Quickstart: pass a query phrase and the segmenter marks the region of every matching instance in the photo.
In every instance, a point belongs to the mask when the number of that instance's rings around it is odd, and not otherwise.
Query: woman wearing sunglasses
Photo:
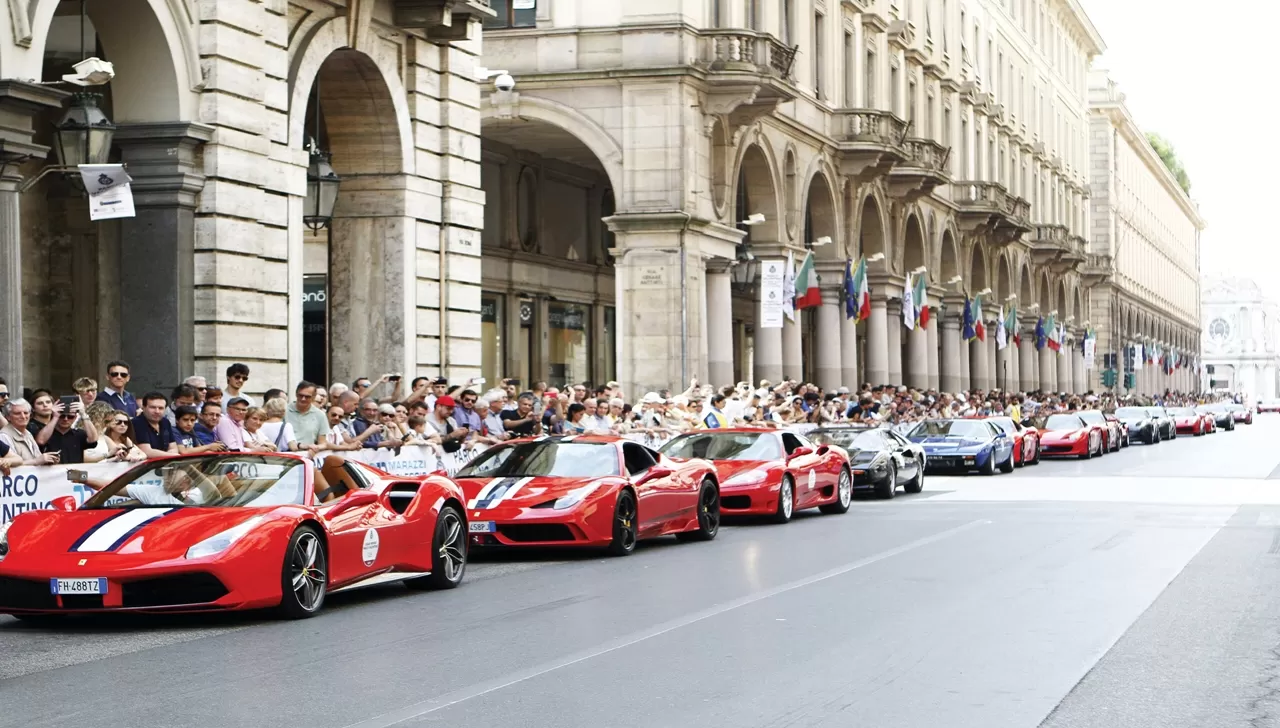
[[[88,463],[108,461],[125,462],[139,462],[146,459],[145,454],[135,445],[130,437],[131,431],[131,422],[124,412],[113,409],[111,412],[100,413],[94,423],[99,433],[96,446],[84,452],[84,460]]]

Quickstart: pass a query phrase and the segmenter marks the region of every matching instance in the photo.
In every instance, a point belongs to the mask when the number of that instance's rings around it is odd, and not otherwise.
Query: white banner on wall
[[[1083,349],[1084,366],[1085,370],[1092,370],[1094,367],[1094,362],[1096,350],[1096,338],[1089,337],[1084,340]]]
[[[760,304],[760,328],[782,328],[784,316],[783,294],[786,260],[762,260],[761,267]]]

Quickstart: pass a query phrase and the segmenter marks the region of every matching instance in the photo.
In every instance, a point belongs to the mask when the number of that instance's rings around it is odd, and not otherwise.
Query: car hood
[[[594,484],[601,488],[619,480],[618,476],[600,477],[556,477],[538,476],[533,477],[477,478],[462,478],[457,481],[465,495],[468,509],[491,509],[501,506],[528,508],[563,497],[576,489]]]
[[[79,510],[70,512],[50,510],[25,513],[13,521],[8,534],[11,552],[5,560],[6,565],[28,557],[39,559],[65,554],[95,554],[144,555],[153,560],[183,557],[191,546],[269,511],[261,508],[148,507],[144,508]]]
[[[1071,430],[1042,430],[1040,433],[1042,440],[1047,439],[1067,439],[1078,434],[1082,434],[1086,431],[1078,428]]]
[[[761,469],[766,469],[775,461],[749,460],[716,460],[712,462],[720,482],[724,483],[732,478],[751,471]]]
[[[933,450],[973,449],[986,447],[991,441],[973,440],[968,438],[944,436],[912,437],[912,442],[922,445],[926,451]]]

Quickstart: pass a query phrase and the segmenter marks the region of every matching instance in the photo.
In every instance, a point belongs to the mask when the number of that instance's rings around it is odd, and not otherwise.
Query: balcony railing
[[[1060,225],[1037,225],[1035,228],[1033,242],[1039,243],[1052,244],[1058,247],[1062,247],[1066,245],[1067,231],[1067,227]]]
[[[1031,214],[1031,204],[1028,200],[1006,193],[1008,198],[1008,204],[1011,211],[1011,215],[1018,223],[1029,225]]]
[[[899,166],[921,169],[934,173],[945,174],[945,167],[951,150],[931,140],[918,138],[908,138],[903,143],[905,158]]]
[[[998,183],[977,181],[964,181],[953,183],[953,201],[962,208],[976,208],[1010,215],[1012,211],[1009,197],[1004,187]]]
[[[703,60],[711,70],[746,70],[773,76],[785,80],[791,80],[793,66],[798,47],[790,47],[768,34],[746,29],[719,29],[703,31]]]
[[[836,111],[836,138],[844,142],[873,144],[896,147],[902,145],[907,123],[890,112],[871,109],[847,109]]]

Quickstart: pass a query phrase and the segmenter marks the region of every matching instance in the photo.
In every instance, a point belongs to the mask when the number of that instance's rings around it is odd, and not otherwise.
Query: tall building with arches
[[[172,386],[193,373],[217,380],[231,361],[251,364],[254,387],[282,386],[302,378],[347,380],[389,372],[479,375],[481,353],[480,240],[485,208],[480,185],[480,94],[475,72],[483,21],[495,14],[487,0],[216,0],[87,0],[13,0],[0,16],[0,241],[0,318],[9,334],[0,348],[0,374],[14,384],[67,389],[77,376],[102,374],[106,361],[122,357],[133,365],[133,390]],[[48,174],[57,140],[54,126],[75,100],[58,79],[88,54],[114,63],[115,79],[91,90],[116,131],[104,156],[128,166],[137,216],[91,224],[85,198],[64,174]],[[308,207],[309,171],[317,171],[312,152],[324,152],[340,181],[330,210]]]
[[[1104,42],[1075,0],[647,0],[492,0],[497,15],[486,24],[483,65],[515,75],[515,91],[485,89],[481,111],[482,185],[487,200],[482,273],[486,373],[512,372],[553,382],[619,380],[628,393],[683,386],[692,375],[719,385],[745,380],[803,379],[831,388],[867,382],[936,387],[952,392],[977,388],[1082,390],[1087,380],[1079,348],[1035,350],[1035,317],[1053,313],[1074,343],[1082,336],[1090,301],[1082,271],[1089,249],[1087,70]],[[762,264],[811,252],[816,259],[823,304],[773,328],[761,318]],[[1020,310],[1021,346],[998,350],[994,336],[970,343],[960,336],[964,300],[979,296],[990,328],[1001,307]],[[846,318],[840,292],[846,261],[869,257],[871,319],[860,323]],[[901,324],[904,280],[921,268],[926,276],[932,323],[910,331]]]

